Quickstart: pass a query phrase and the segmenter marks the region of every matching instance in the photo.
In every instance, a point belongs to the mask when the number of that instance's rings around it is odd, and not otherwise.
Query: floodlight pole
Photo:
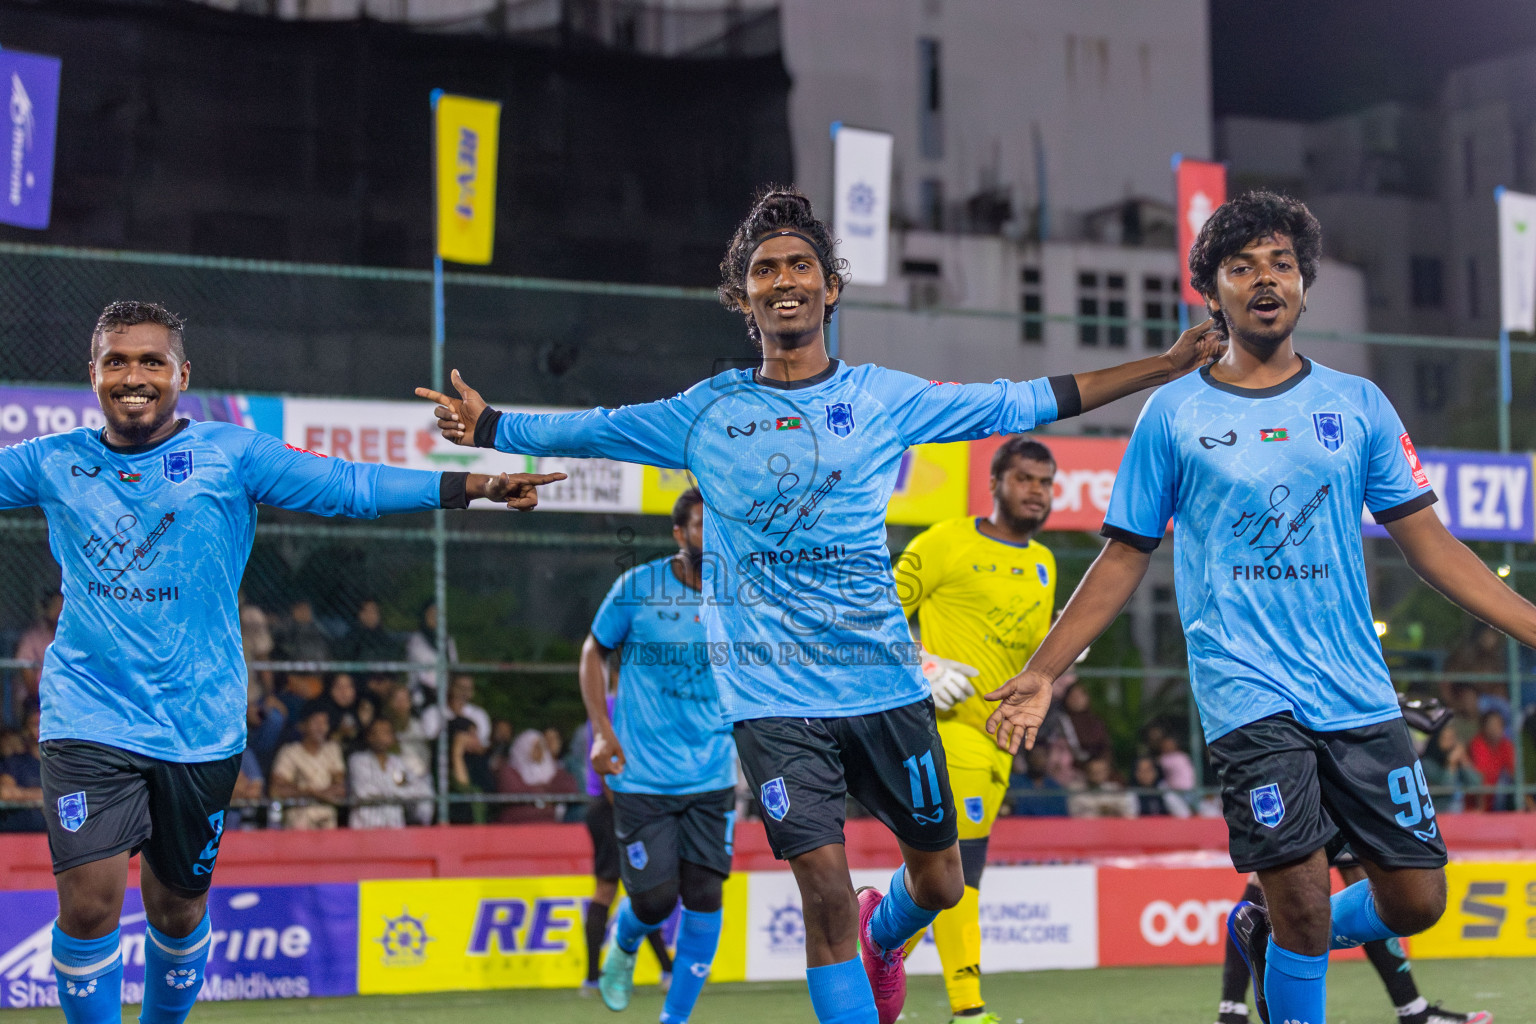
[[[1506,723],[1514,746],[1514,811],[1520,811],[1525,789],[1523,735],[1518,722],[1521,706],[1520,645],[1513,637],[1506,637],[1506,678],[1511,717],[1517,720]],[[1497,409],[1498,441],[1500,454],[1508,454],[1511,449],[1512,366],[1509,331],[1505,325],[1501,293],[1498,359],[1499,399]],[[1507,540],[1503,546],[1503,564],[1509,568],[1508,584],[1514,588],[1515,546]],[[1505,188],[1499,185],[1494,191],[1496,213]]]

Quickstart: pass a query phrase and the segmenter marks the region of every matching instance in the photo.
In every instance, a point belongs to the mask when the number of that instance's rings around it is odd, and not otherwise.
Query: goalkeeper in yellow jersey
[[[986,732],[986,722],[995,705],[982,698],[1021,671],[1051,626],[1057,577],[1054,555],[1034,539],[1050,513],[1056,464],[1047,447],[1024,436],[1012,436],[997,449],[991,464],[992,511],[988,517],[966,517],[940,522],[915,538],[900,557],[895,574],[906,614],[917,618],[923,652],[923,672],[931,686],[957,812],[965,888],[960,904],[940,913],[932,925],[955,1024],[995,1024],[1000,1018],[986,1011],[980,984],[979,884],[986,861],[988,838],[1008,787],[1013,757]]]

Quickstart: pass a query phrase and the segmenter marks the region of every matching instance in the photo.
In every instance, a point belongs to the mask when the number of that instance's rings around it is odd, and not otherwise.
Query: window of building
[[[1442,262],[1438,257],[1412,256],[1410,265],[1412,305],[1417,308],[1437,309],[1443,306],[1443,285]]]
[[[1436,412],[1444,409],[1448,403],[1450,395],[1450,381],[1453,370],[1451,365],[1440,359],[1432,358],[1419,358],[1415,364],[1415,389],[1418,409],[1425,412]]]
[[[1469,319],[1480,319],[1478,269],[1476,257],[1469,257],[1466,262],[1467,307]]]
[[[1036,267],[1024,267],[1021,271],[1021,311],[1024,316],[1021,327],[1021,339],[1027,343],[1038,343],[1044,341],[1043,295],[1040,270]]]
[[[908,304],[911,309],[932,309],[942,304],[942,267],[936,260],[902,260],[901,272],[908,285]]]
[[[942,79],[940,41],[932,38],[919,38],[918,43],[918,68],[919,72],[918,95],[919,142],[921,155],[926,158],[939,159],[943,157],[942,108]]]
[[[1124,274],[1081,270],[1078,275],[1078,296],[1077,307],[1079,344],[1087,346],[1096,346],[1102,343],[1109,347],[1124,348],[1128,343],[1126,278]]]
[[[1127,300],[1125,292],[1126,280],[1124,274],[1108,274],[1105,281],[1105,310],[1108,317],[1120,322],[1107,324],[1107,343],[1109,347],[1125,348],[1128,342],[1127,309]]]
[[[1145,322],[1143,328],[1145,348],[1161,351],[1172,344],[1178,321],[1179,283],[1177,279],[1166,279],[1155,276],[1145,276],[1142,283],[1144,292],[1143,317]]]

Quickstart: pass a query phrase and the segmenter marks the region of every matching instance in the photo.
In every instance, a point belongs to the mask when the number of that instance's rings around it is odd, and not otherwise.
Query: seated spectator
[[[1196,787],[1195,772],[1193,762],[1189,754],[1183,750],[1176,738],[1170,734],[1164,734],[1155,748],[1157,765],[1164,787],[1170,790],[1183,793],[1192,792]]]
[[[27,744],[24,736],[19,730],[0,727],[0,760],[22,753],[27,749]]]
[[[241,763],[231,798],[232,805],[225,817],[225,829],[231,831],[241,829],[245,823],[255,821],[255,807],[234,805],[258,803],[264,799],[265,777],[255,750],[248,744],[242,755]]]
[[[1482,713],[1479,709],[1479,696],[1477,688],[1467,683],[1451,684],[1446,704],[1453,710],[1452,727],[1463,745],[1469,744],[1478,735],[1480,718]]]
[[[451,680],[447,697],[448,719],[465,718],[474,723],[482,753],[489,749],[491,742],[491,723],[489,715],[483,708],[473,703],[475,685],[473,676],[461,673]],[[438,707],[434,704],[423,709],[420,716],[423,735],[429,739],[435,739],[441,730],[441,718]]]
[[[1168,816],[1183,818],[1191,816],[1191,809],[1184,798],[1171,790],[1166,778],[1157,761],[1150,757],[1138,758],[1133,775],[1139,817]]]
[[[471,795],[496,791],[495,777],[489,773],[489,759],[473,722],[467,718],[457,717],[449,721],[447,730],[449,749],[449,791],[454,794]],[[488,819],[488,807],[483,801],[451,804],[449,824],[484,824]]]
[[[378,601],[368,597],[360,603],[353,626],[334,648],[338,660],[388,662],[402,660],[403,648],[396,634],[383,628],[382,615]]]
[[[1061,718],[1060,727],[1077,763],[1086,772],[1086,763],[1099,758],[1108,758],[1111,752],[1111,739],[1107,726],[1101,717],[1091,709],[1089,693],[1081,684],[1073,684],[1066,692],[1063,702],[1065,713]]]
[[[1482,785],[1482,776],[1472,764],[1466,749],[1454,728],[1446,725],[1436,732],[1423,753],[1421,761],[1427,783],[1434,790],[1451,789],[1451,793],[1436,793],[1433,798],[1437,806],[1442,810],[1457,814],[1467,808],[1466,789]]]
[[[306,806],[284,808],[283,827],[287,829],[324,829],[337,827],[337,806],[344,802],[347,796],[345,767],[339,745],[329,740],[330,720],[327,710],[316,703],[301,711],[298,722],[300,741],[283,746],[276,756],[269,783],[269,794],[275,800],[310,798],[319,803]]]
[[[571,795],[580,791],[576,780],[551,756],[542,733],[531,728],[519,734],[513,742],[510,758],[499,774],[497,791],[506,794],[548,794]],[[559,820],[559,803],[537,801],[502,805],[497,819],[503,823],[551,822]]]
[[[357,800],[390,800],[395,802],[353,806],[349,818],[349,827],[355,829],[405,827],[407,805],[414,820],[421,821],[419,803],[426,799],[428,819],[430,815],[431,784],[424,775],[417,773],[397,749],[395,733],[389,718],[381,716],[372,721],[365,735],[366,749],[353,754],[348,760],[348,776],[352,796]]]
[[[49,645],[53,642],[63,605],[62,593],[55,590],[44,595],[38,606],[38,617],[19,639],[14,657],[19,660],[41,662]],[[27,704],[38,699],[41,667],[26,667],[18,670],[16,675],[17,685],[13,691],[13,721],[23,721]]]
[[[1037,743],[1033,750],[1020,750],[1014,761],[1014,768],[1006,798],[1012,814],[1022,816],[1049,816],[1064,817],[1068,815],[1068,790],[1048,774],[1048,753],[1045,747]]]
[[[250,667],[253,663],[273,660],[274,644],[268,616],[259,606],[244,602],[242,593],[239,613],[243,654],[246,662],[249,680],[261,682],[267,688],[272,687],[273,675],[269,669],[258,670]]]
[[[272,763],[285,732],[287,721],[287,711],[285,703],[269,693],[259,679],[248,682],[247,723],[247,750],[252,752],[260,769],[256,776],[264,778],[270,771]]]
[[[417,706],[422,707],[436,702],[437,620],[437,609],[435,600],[427,603],[421,611],[419,628],[408,637],[405,649],[406,660],[430,667],[411,674],[411,684],[413,699]],[[447,660],[450,667],[456,665],[459,659],[455,638],[449,635],[447,645]]]
[[[357,689],[352,675],[348,673],[338,673],[331,677],[325,693],[317,703],[327,711],[330,722],[330,738],[336,741],[344,751],[352,749],[359,740],[362,727]]]
[[[415,716],[410,692],[406,686],[396,682],[385,697],[378,717],[389,720],[393,728],[401,755],[416,774],[431,778],[435,773],[435,758],[431,745],[422,730],[419,719]]]
[[[1126,791],[1124,787],[1113,779],[1113,768],[1107,757],[1098,757],[1089,761],[1084,768],[1085,788],[1071,794],[1068,800],[1070,816],[1077,818],[1133,818],[1137,816],[1138,806],[1136,798]]]
[[[274,652],[277,659],[298,662],[324,662],[331,659],[331,641],[316,620],[312,603],[307,599],[299,599],[290,605],[286,620],[274,629]],[[304,701],[316,698],[322,690],[322,677],[318,669],[289,673],[285,689]]]
[[[492,733],[488,756],[490,770],[493,775],[497,774],[510,757],[512,742],[515,737],[514,729],[512,723],[505,719],[494,719],[492,725]]]
[[[43,797],[40,773],[39,725],[40,715],[35,707],[29,710],[24,721],[22,733],[24,744],[22,751],[0,760],[0,802],[42,801]],[[0,832],[46,832],[46,826],[41,809],[25,808],[0,812]]]
[[[1505,733],[1505,718],[1497,711],[1483,712],[1479,733],[1468,746],[1469,759],[1480,775],[1483,786],[1506,786],[1512,784],[1515,770],[1515,758],[1513,745]],[[1507,793],[1481,795],[1468,803],[1475,809],[1502,811],[1514,809],[1512,799]]]

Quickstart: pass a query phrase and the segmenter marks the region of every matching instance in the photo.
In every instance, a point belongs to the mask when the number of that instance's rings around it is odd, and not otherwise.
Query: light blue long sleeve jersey
[[[98,430],[82,428],[0,449],[0,508],[40,507],[46,515],[51,552],[62,568],[64,606],[55,639],[46,652],[40,685],[42,739],[85,739],[171,762],[201,762],[236,755],[244,748],[247,672],[242,649],[237,594],[253,542],[257,503],[323,515],[361,517],[442,507],[444,475],[326,458],[287,446],[275,437],[228,423],[184,421],[185,427],[161,443],[124,450],[107,446]]]
[[[726,371],[666,401],[564,414],[490,413],[477,421],[476,443],[526,455],[601,457],[691,471],[705,499],[703,620],[723,714],[728,721],[773,717],[851,717],[907,705],[927,695],[917,652],[896,594],[886,542],[885,515],[908,446],[1027,431],[1057,418],[1059,405],[1074,415],[1080,400],[1073,377],[967,385],[941,384],[877,366],[833,363],[822,374],[790,384],[765,380],[749,369]]]

